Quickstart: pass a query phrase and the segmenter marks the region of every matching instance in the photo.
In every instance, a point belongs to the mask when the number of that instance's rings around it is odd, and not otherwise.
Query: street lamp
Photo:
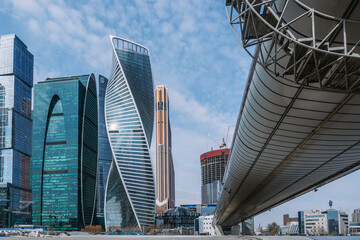
[[[31,215],[31,212],[27,211],[22,211],[25,209],[30,206],[33,202],[31,201],[19,201],[19,204],[27,204],[24,206],[19,206],[19,210],[13,210],[11,209],[11,205],[10,203],[13,202],[9,199],[0,199],[0,202],[6,202],[10,204],[8,204],[8,208],[4,207],[3,206],[2,211],[7,212],[8,214],[8,225],[9,229],[11,227],[12,219],[12,215],[13,213],[18,214]]]

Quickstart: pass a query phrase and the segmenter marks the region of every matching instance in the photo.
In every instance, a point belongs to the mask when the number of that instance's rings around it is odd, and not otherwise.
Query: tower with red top
[[[214,150],[204,153],[200,156],[201,168],[202,185],[201,186],[201,194],[202,204],[216,204],[218,195],[221,190],[221,185],[223,178],[229,154],[230,148],[224,148],[222,149]]]

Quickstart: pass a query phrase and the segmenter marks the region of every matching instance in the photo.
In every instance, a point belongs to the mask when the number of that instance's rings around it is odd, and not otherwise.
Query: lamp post
[[[41,213],[42,216],[48,216],[49,218],[49,228],[52,227],[53,223],[52,219],[54,218],[55,219],[57,218],[58,221],[60,217],[61,218],[67,218],[63,215],[57,214],[53,214]],[[54,227],[55,229],[55,225],[54,223]],[[60,229],[62,230],[62,226]]]
[[[12,221],[12,217],[13,213],[18,214],[30,215],[31,213],[28,211],[22,211],[26,208],[30,206],[33,202],[31,201],[19,201],[19,204],[28,204],[23,207],[21,206],[20,205],[19,210],[12,210],[11,203],[12,201],[8,199],[0,199],[0,202],[7,202],[8,204],[8,208],[4,207],[2,207],[2,211],[8,213],[8,228],[12,227],[11,226]]]
[[[11,204],[9,204],[8,209],[4,206],[3,208],[2,206],[2,211],[4,212],[8,212],[8,228],[12,227],[11,226]],[[0,202],[5,202],[9,203],[11,201],[8,199],[0,199]]]

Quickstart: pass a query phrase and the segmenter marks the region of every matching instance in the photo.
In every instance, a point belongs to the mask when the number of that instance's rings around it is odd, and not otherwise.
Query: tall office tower
[[[175,177],[174,168],[171,150],[172,146],[171,135],[170,121],[169,114],[169,102],[168,93],[167,89],[163,86],[158,86],[155,91],[155,112],[156,134],[156,161],[155,165],[156,177],[156,213],[164,212],[170,208],[175,207]]]
[[[155,208],[155,190],[153,173],[149,150],[152,136],[154,119],[154,105],[153,84],[149,50],[145,47],[130,41],[114,36],[110,36],[113,49],[113,60],[111,76],[107,85],[105,96],[105,117],[106,125],[113,157],[108,178],[105,199],[105,225],[108,230],[110,226],[116,226],[121,228],[129,226],[139,227],[142,231],[143,226],[154,224]]]
[[[14,224],[31,222],[31,217],[30,213],[31,207],[30,168],[32,123],[31,116],[31,100],[33,81],[33,55],[27,50],[27,46],[14,34],[9,35],[2,35],[0,39],[0,227],[7,227]]]
[[[107,132],[106,128],[104,108],[106,87],[109,80],[103,76],[99,75],[98,82],[98,128],[98,178],[97,201],[97,222],[104,226],[104,201],[105,197],[106,183],[111,163],[112,159],[112,154],[110,146]]]
[[[226,148],[211,151],[204,153],[200,156],[201,166],[201,175],[202,181],[201,192],[202,204],[216,204],[217,202],[218,194],[220,193],[225,170],[229,154],[230,149]]]
[[[48,226],[70,230],[78,230],[84,226],[92,224],[95,213],[95,205],[98,140],[98,119],[96,85],[94,74],[59,78],[49,78],[39,83],[34,86],[33,135],[33,147],[31,163],[31,180],[33,205],[32,218],[33,224]]]

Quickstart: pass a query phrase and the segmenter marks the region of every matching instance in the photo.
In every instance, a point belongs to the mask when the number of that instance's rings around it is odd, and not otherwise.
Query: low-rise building
[[[326,211],[322,211],[321,209],[316,209],[309,211],[301,211],[298,213],[298,217],[299,235],[310,235],[314,236],[321,235],[330,235],[334,236],[339,235],[347,235],[349,226],[348,217],[348,211],[338,210],[331,209]]]
[[[184,204],[179,206],[188,209],[192,211],[194,211],[200,214],[200,216],[204,216],[214,214],[216,208],[216,204]]]
[[[349,234],[352,236],[360,236],[360,222],[355,222],[357,223],[350,223],[349,230]]]
[[[215,235],[215,230],[212,223],[214,215],[209,215],[207,216],[200,216],[199,218],[195,219],[195,227],[194,225],[195,233],[196,233],[200,235]]]
[[[189,229],[193,229],[194,225],[194,220],[200,216],[200,214],[190,209],[182,207],[175,207],[177,208],[172,208],[162,213],[160,213],[156,214],[156,221],[157,225],[159,225],[165,228],[178,228],[180,227]]]
[[[298,222],[298,217],[289,217],[289,214],[284,214],[283,217],[284,225],[287,225],[288,222]]]

